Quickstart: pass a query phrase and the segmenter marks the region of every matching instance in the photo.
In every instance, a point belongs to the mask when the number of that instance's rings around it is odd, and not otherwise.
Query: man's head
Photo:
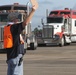
[[[19,13],[15,12],[13,12],[9,14],[7,18],[9,22],[13,22],[18,21],[19,15]]]

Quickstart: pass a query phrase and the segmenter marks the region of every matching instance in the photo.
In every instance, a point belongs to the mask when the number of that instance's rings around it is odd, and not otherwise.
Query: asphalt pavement
[[[55,47],[51,46],[43,47],[38,47],[37,50],[27,50],[27,51],[24,57],[24,75],[76,75],[76,44],[73,44],[69,46],[60,47],[56,46],[58,47],[54,46]],[[7,75],[7,69],[6,58],[6,54],[0,54],[0,75]]]

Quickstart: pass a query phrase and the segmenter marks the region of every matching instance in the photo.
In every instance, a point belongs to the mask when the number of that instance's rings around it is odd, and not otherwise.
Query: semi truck
[[[29,14],[30,10],[31,12],[31,8],[28,4],[26,5],[21,5],[18,3],[13,3],[15,4],[8,5],[4,5],[0,6],[0,52],[2,50],[3,51],[4,50],[3,43],[3,34],[4,26],[7,25],[8,19],[7,21],[7,17],[10,13],[15,12],[19,13],[19,22],[22,22],[25,18],[26,20],[26,18]],[[31,23],[30,21],[29,25],[25,26],[25,28],[22,33],[23,36],[25,41],[24,48],[29,49],[35,50],[37,47],[37,40],[34,34],[32,33],[31,28]]]
[[[48,44],[53,45],[57,45],[61,47],[66,45],[70,45],[71,43],[76,42],[76,10],[68,9],[70,8],[66,8],[62,10],[52,10],[48,16],[46,18],[46,22],[45,24],[42,18],[42,36],[37,38],[38,44],[38,45],[45,44],[45,45]]]

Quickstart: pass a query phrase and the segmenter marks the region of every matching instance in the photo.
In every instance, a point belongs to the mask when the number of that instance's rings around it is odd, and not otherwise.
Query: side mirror
[[[68,24],[71,24],[71,19],[69,19],[68,22]]]

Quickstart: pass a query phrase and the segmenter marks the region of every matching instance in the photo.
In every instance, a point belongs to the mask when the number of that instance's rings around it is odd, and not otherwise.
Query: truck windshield
[[[7,14],[0,14],[0,22],[8,22],[7,16],[9,15]],[[20,23],[21,19],[22,15],[20,13],[18,17]]]
[[[5,14],[0,14],[0,22],[7,22],[7,16],[9,15]]]
[[[47,17],[47,23],[62,23],[63,22],[63,18],[61,17]]]

